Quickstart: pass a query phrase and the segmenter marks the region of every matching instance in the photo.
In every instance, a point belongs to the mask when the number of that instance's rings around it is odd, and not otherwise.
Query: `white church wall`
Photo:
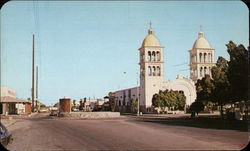
[[[166,89],[170,90],[179,91],[183,91],[185,96],[186,96],[186,105],[190,105],[195,101],[196,97],[196,90],[194,82],[190,79],[187,79],[183,77],[180,75],[178,75],[177,79],[172,81],[166,82],[164,84],[162,88],[162,90],[166,90]]]

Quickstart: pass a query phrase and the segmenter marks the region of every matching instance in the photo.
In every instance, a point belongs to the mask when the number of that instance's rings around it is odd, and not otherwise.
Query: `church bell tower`
[[[190,77],[195,83],[198,79],[202,79],[205,75],[206,74],[210,75],[210,77],[212,76],[211,71],[212,67],[215,66],[214,57],[215,49],[210,46],[209,42],[205,39],[204,32],[199,32],[198,35],[198,37],[193,46],[192,50],[189,50],[190,58]]]
[[[150,26],[150,29],[148,29],[148,34],[145,38],[142,43],[142,45],[139,49],[140,59],[139,66],[140,64],[140,97],[139,95],[140,101],[140,110],[143,112],[150,112],[151,110],[152,101],[152,97],[154,94],[159,92],[159,89],[161,85],[164,80],[164,55],[163,46],[161,46],[159,41],[154,34],[154,31],[153,31]]]

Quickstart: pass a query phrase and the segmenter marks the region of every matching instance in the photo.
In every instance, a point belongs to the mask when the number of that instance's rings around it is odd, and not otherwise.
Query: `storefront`
[[[0,107],[0,114],[4,115],[21,114],[30,114],[31,112],[31,102],[27,100],[19,99],[8,96],[3,96],[2,98],[1,96]]]

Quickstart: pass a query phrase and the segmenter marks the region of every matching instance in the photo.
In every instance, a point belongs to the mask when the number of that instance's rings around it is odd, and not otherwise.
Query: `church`
[[[159,92],[159,90],[174,90],[183,91],[186,98],[186,105],[191,105],[195,101],[196,97],[196,91],[195,82],[203,77],[207,74],[211,75],[211,68],[215,65],[214,60],[214,53],[215,49],[211,48],[210,44],[205,38],[203,32],[199,32],[197,40],[194,43],[192,49],[188,51],[190,56],[190,79],[186,78],[181,75],[177,75],[177,79],[170,81],[164,81],[164,47],[155,35],[154,31],[150,28],[147,35],[144,39],[139,50],[140,59],[139,63],[140,69],[140,84],[139,86],[114,92],[116,100],[116,110],[123,112],[131,112],[131,104],[132,100],[139,98],[140,112],[147,113],[151,113],[155,110],[152,106],[152,99],[153,95]]]

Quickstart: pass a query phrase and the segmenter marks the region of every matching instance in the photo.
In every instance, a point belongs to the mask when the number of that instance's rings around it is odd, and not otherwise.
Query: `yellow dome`
[[[152,29],[149,29],[148,32],[148,34],[143,41],[142,46],[142,47],[149,46],[161,46],[159,40],[156,38]]]
[[[211,47],[208,41],[205,39],[204,34],[203,32],[199,32],[198,34],[198,38],[193,45],[193,49],[201,48],[205,48],[206,50],[206,48],[211,49]]]

